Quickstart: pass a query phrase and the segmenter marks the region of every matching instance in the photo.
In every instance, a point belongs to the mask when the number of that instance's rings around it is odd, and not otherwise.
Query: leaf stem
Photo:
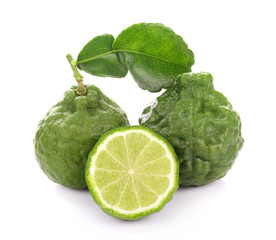
[[[72,54],[67,54],[66,57],[74,73],[74,76],[77,82],[78,82],[78,86],[76,90],[76,94],[82,96],[84,96],[86,93],[86,89],[83,84],[83,77],[79,72],[76,65],[76,62],[71,55]]]

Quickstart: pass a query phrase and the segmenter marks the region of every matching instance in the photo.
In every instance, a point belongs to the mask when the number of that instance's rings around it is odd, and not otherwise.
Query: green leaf
[[[120,59],[127,67],[134,79],[141,88],[154,92],[160,91],[162,88],[166,88],[170,86],[176,76],[182,73],[191,71],[191,67],[194,63],[194,57],[193,52],[189,49],[187,45],[180,36],[175,34],[171,29],[162,24],[146,23],[142,23],[138,24],[135,24],[121,32],[115,40],[113,44],[113,49],[118,51]]]
[[[163,88],[167,88],[171,86],[176,76],[182,73],[191,71],[191,67],[194,63],[194,55],[182,38],[174,33],[174,31],[162,24],[150,23],[142,23],[133,25],[121,32],[115,40],[112,35],[104,35],[96,37],[86,45],[80,53],[77,62],[79,68],[93,75],[101,76],[120,77],[124,77],[127,73],[127,68],[134,79],[141,88],[153,92],[159,91]]]
[[[96,37],[86,44],[79,54],[77,60],[77,65],[80,70],[83,70],[88,73],[96,76],[105,77],[116,77],[120,78],[126,76],[128,70],[127,70],[126,66],[119,61],[116,53],[112,51],[112,45],[114,41],[114,37],[109,34],[105,34]]]

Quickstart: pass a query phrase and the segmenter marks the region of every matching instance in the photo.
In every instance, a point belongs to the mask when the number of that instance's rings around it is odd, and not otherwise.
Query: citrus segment
[[[141,152],[150,141],[150,139],[146,136],[140,133],[139,133],[133,132],[135,133],[128,133],[125,138],[126,142],[126,144],[128,147],[128,156],[131,162],[131,164],[135,164],[137,160],[137,158]]]
[[[136,165],[142,165],[148,163],[148,162],[165,156],[166,154],[166,153],[163,147],[159,145],[161,144],[155,141],[152,141],[148,143],[140,153],[138,156],[138,160],[136,163]]]
[[[137,192],[137,194],[139,201],[141,207],[146,207],[156,202],[158,198],[158,195],[138,178],[135,178],[134,180],[135,188]]]
[[[125,184],[125,188],[123,192],[122,190],[120,201],[119,199],[118,207],[121,209],[131,211],[131,210],[135,210],[139,208],[139,204],[134,187],[132,180],[133,176],[129,176],[127,181]]]
[[[101,137],[89,155],[86,167],[86,180],[90,191],[97,204],[106,212],[116,217],[127,219],[136,219],[160,210],[172,196],[178,186],[179,167],[177,159],[173,149],[165,139],[147,128],[139,126],[134,126],[130,127],[124,127],[112,130]]]
[[[126,185],[126,183],[128,180],[129,179],[125,176],[121,177],[118,177],[118,179],[114,181],[113,182],[102,189],[101,190],[101,194],[105,201],[107,203],[111,205],[116,205],[120,202],[121,194],[124,190]]]
[[[111,169],[114,170],[125,170],[128,168],[122,164],[121,161],[120,161],[115,158],[108,152],[104,150],[102,150],[99,154],[99,158],[103,159],[101,160],[103,161],[98,161],[96,162],[96,166],[97,168],[101,168],[109,170]]]
[[[137,165],[137,173],[141,174],[160,175],[164,176],[168,175],[171,171],[171,162],[168,157],[163,157],[153,160],[149,160],[146,164],[145,161],[140,161],[144,163],[140,166],[139,164],[139,168]]]
[[[169,185],[170,181],[168,177],[159,176],[147,175],[137,175],[136,179],[137,178],[142,183],[144,183],[145,182],[150,189],[154,189],[155,193],[158,195],[160,195],[164,193],[167,189]]]
[[[110,155],[112,155],[114,159],[115,159],[120,162],[123,166],[127,167],[129,166],[129,162],[128,162],[126,149],[124,137],[122,136],[117,136],[110,140],[106,145],[106,149]]]
[[[120,171],[112,170],[100,169],[96,169],[94,173],[95,182],[99,188],[102,188],[111,183],[115,181],[122,176],[122,172]],[[126,177],[128,175],[123,175],[124,176]]]

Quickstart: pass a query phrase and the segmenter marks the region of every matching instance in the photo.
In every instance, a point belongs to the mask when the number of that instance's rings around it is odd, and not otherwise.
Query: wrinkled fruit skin
[[[37,130],[34,140],[35,154],[38,162],[41,168],[48,177],[55,182],[68,187],[80,189],[87,188],[85,180],[85,166],[87,159],[89,153],[102,134],[114,128],[128,125],[128,120],[126,114],[122,111],[118,105],[106,96],[96,87],[92,85],[86,85],[87,92],[86,96],[78,96],[74,90],[77,87],[73,87],[68,91],[66,91],[62,100],[51,108],[43,120],[40,121]]]
[[[231,105],[225,96],[214,89],[212,75],[208,73],[198,73],[192,74],[186,73],[179,76],[172,87],[168,89],[153,103],[145,109],[139,120],[140,124],[150,128],[167,139],[172,145],[177,153],[180,164],[180,185],[189,186],[194,185],[198,186],[206,184],[222,178],[232,166],[237,156],[238,152],[242,147],[243,143],[243,139],[241,135],[241,122],[238,113],[233,110]]]

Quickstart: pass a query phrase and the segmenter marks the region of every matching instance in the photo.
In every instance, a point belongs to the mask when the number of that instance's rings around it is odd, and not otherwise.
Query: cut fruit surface
[[[169,143],[162,137],[146,127],[136,126],[130,126],[128,127],[121,127],[110,131],[102,136],[89,155],[86,167],[86,181],[89,189],[96,203],[107,213],[115,217],[132,220],[148,215],[161,209],[171,198],[178,187],[179,173],[179,164],[175,152]]]

